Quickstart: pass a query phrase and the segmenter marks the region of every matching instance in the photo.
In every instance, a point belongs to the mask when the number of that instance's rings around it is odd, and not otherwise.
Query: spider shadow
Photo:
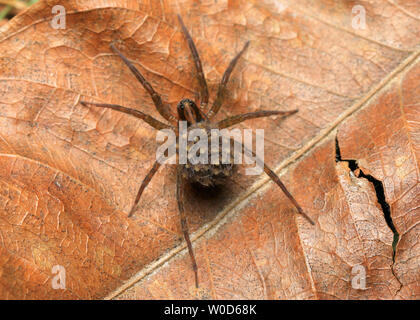
[[[189,216],[193,217],[197,215],[206,222],[213,220],[221,210],[225,207],[237,196],[238,190],[232,182],[226,180],[225,184],[208,187],[206,187],[198,183],[186,182],[184,185],[185,188],[184,199],[185,206]]]

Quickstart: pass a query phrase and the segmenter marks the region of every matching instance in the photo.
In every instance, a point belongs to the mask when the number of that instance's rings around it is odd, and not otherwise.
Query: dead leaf
[[[66,1],[66,29],[54,29],[51,25],[53,5],[62,5],[60,1],[41,1],[0,28],[0,195],[0,296],[4,299],[152,298],[346,299],[418,299],[420,295],[418,234],[419,208],[419,71],[420,5],[415,1],[361,1],[367,13],[366,30],[352,29],[353,1],[211,1],[199,4],[195,1]],[[193,98],[199,93],[193,63],[176,18],[179,12],[195,40],[213,97],[225,67],[248,39],[252,44],[235,71],[229,84],[230,94],[219,117],[257,110],[290,110],[298,108],[300,113],[283,121],[272,119],[248,121],[245,127],[265,129],[265,161],[279,173],[300,204],[317,223],[314,228],[301,218],[278,188],[265,177],[239,176],[217,194],[208,196],[190,189],[187,193],[188,218],[199,268],[200,290],[195,290],[193,273],[181,234],[175,196],[175,176],[171,167],[162,167],[142,197],[142,209],[132,220],[126,217],[142,180],[155,158],[155,131],[137,119],[113,111],[81,106],[80,99],[126,105],[158,117],[150,98],[109,46],[113,40],[173,108],[184,96]],[[52,288],[54,265],[66,268],[66,290]],[[393,262],[394,233],[385,219],[384,202],[390,206],[390,218],[399,237]],[[366,273],[365,290],[353,283],[360,265]],[[368,175],[383,186],[384,200],[379,195]],[[341,157],[336,157],[336,136]]]

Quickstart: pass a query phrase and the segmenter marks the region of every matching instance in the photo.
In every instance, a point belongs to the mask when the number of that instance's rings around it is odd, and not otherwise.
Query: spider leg
[[[232,116],[218,122],[217,125],[219,129],[227,128],[242,122],[246,120],[251,119],[271,116],[272,115],[280,115],[283,117],[291,115],[299,111],[297,110],[294,110],[290,111],[260,111]]]
[[[187,29],[184,24],[182,19],[180,15],[178,15],[178,19],[181,25],[182,30],[185,37],[188,43],[197,71],[197,76],[200,86],[200,103],[202,109],[206,108],[208,103],[209,97],[208,89],[205,77],[203,72],[202,65],[200,58],[194,43]]]
[[[198,289],[198,270],[193,250],[192,245],[190,240],[188,227],[185,213],[183,200],[184,194],[184,190],[182,174],[180,165],[178,165],[177,170],[177,199],[180,216],[181,222],[181,226],[188,249],[192,264],[192,266],[195,276],[195,280],[196,286]]]
[[[160,162],[158,158],[155,162],[150,170],[147,174],[142,183],[139,189],[133,205],[128,217],[131,217],[137,209],[137,206],[139,202],[141,196],[143,192],[161,165],[161,160]]]
[[[259,157],[257,157],[255,153],[247,148],[241,143],[233,139],[230,140],[232,140],[239,144],[242,148],[242,152],[245,154],[252,154],[256,161],[259,166],[264,168],[265,173],[269,176],[271,180],[277,184],[281,189],[283,192],[289,199],[296,208],[301,215],[303,216],[313,225],[315,224],[313,220],[306,214],[300,206],[295,199],[287,189],[275,172],[270,169]]]
[[[175,123],[176,119],[172,114],[166,104],[164,104],[159,94],[155,91],[151,85],[142,75],[132,63],[112,44],[110,46],[113,51],[120,57],[129,68],[144,88],[150,95],[154,103],[157,110],[161,115],[164,118],[171,123]]]
[[[281,188],[283,192],[289,199],[293,204],[301,215],[302,215],[313,225],[315,225],[314,221],[307,215],[299,205],[297,202],[287,189],[275,172],[273,172],[264,162],[264,170],[266,173],[271,179],[273,181]]]
[[[80,101],[81,104],[85,106],[89,105],[93,105],[93,106],[113,109],[136,117],[140,119],[141,119],[154,128],[158,130],[164,129],[167,128],[172,128],[172,126],[171,126],[159,121],[152,117],[137,110],[129,108],[114,104],[110,104],[96,103],[84,101]]]
[[[222,104],[223,96],[225,92],[228,81],[233,70],[239,59],[249,46],[249,41],[247,41],[243,48],[233,59],[225,71],[221,81],[219,85],[217,94],[216,99],[213,104],[209,112],[208,113],[208,117],[211,118],[215,116],[219,110]]]

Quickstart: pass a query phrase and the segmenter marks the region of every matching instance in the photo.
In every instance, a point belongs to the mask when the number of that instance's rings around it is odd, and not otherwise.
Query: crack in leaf
[[[392,263],[390,267],[392,273],[398,282],[400,286],[395,295],[402,289],[403,285],[397,276],[394,270],[395,260],[397,250],[397,246],[400,239],[400,235],[396,229],[391,215],[391,209],[389,204],[386,199],[384,189],[383,182],[380,180],[369,174],[365,174],[359,166],[356,159],[342,159],[341,152],[338,139],[336,134],[335,140],[336,152],[336,162],[347,162],[350,170],[352,171],[357,178],[362,178],[367,180],[371,183],[374,188],[378,204],[380,205],[387,225],[389,227],[393,234],[392,251],[393,249],[392,259]]]

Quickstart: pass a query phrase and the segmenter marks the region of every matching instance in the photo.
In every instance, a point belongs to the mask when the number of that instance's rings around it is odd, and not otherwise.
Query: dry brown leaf
[[[51,27],[52,7],[62,1],[41,1],[0,28],[0,244],[0,297],[5,299],[98,298],[167,298],[336,299],[419,298],[419,166],[420,6],[417,1],[361,1],[367,12],[367,29],[352,29],[352,1],[209,1],[199,4],[195,1],[66,1],[66,28],[60,31]],[[301,205],[317,223],[314,228],[301,218],[278,188],[264,176],[258,179],[240,175],[213,197],[188,189],[186,205],[199,269],[200,289],[196,291],[189,258],[184,247],[175,198],[175,177],[172,167],[162,168],[142,197],[142,210],[129,220],[127,214],[142,180],[155,158],[155,131],[137,119],[113,111],[81,106],[79,99],[121,104],[158,116],[149,96],[108,46],[113,40],[173,108],[181,98],[197,96],[198,88],[193,63],[175,16],[180,13],[198,47],[213,98],[225,67],[248,39],[252,44],[232,76],[230,94],[219,117],[262,109],[281,110],[299,109],[299,113],[283,121],[272,119],[248,121],[245,127],[265,129],[265,161],[278,171]],[[66,271],[66,290],[52,289],[53,267],[60,264]],[[366,290],[352,288],[353,268],[358,265],[366,268]],[[393,262],[393,233],[385,220],[384,203],[390,205],[390,218],[400,236]],[[384,200],[379,195],[372,180],[383,186]],[[336,160],[336,135],[341,157]]]

